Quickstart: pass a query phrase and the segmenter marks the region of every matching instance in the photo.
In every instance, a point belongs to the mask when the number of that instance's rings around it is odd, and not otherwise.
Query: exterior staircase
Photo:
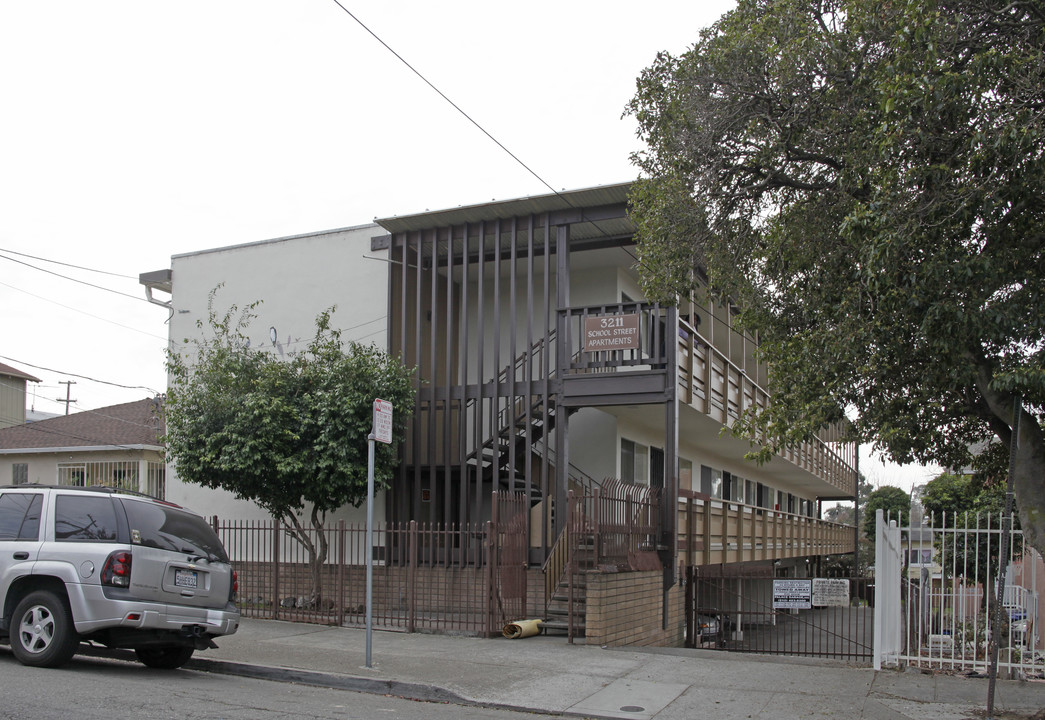
[[[590,534],[584,533],[576,537],[569,562],[547,600],[545,615],[541,627],[547,631],[566,633],[571,636],[584,636],[586,627],[586,604],[588,571],[595,569],[594,537]]]

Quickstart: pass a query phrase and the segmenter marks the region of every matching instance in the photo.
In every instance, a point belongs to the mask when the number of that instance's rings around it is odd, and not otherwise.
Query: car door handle
[[[29,552],[20,551],[13,554],[13,558],[17,560],[27,560],[29,557]]]

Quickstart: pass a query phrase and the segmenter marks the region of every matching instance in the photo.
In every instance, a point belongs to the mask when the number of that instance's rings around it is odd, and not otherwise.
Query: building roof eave
[[[594,207],[626,204],[633,183],[629,182],[500,201],[414,214],[375,219],[376,223],[391,233],[397,233],[431,229],[435,227],[442,227],[517,217],[533,214],[538,215]]]
[[[138,444],[134,445],[112,445],[51,447],[37,448],[10,448],[0,449],[0,455],[18,455],[41,454],[68,453],[103,452],[126,451],[151,451],[162,452],[165,447],[158,445]]]

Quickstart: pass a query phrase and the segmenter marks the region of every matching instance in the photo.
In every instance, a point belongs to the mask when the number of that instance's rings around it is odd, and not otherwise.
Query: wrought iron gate
[[[753,653],[834,658],[870,664],[873,654],[874,584],[871,578],[841,578],[848,588],[848,604],[796,609],[773,609],[774,577],[766,575],[753,576],[723,575],[720,566],[688,567],[686,591],[687,646]]]

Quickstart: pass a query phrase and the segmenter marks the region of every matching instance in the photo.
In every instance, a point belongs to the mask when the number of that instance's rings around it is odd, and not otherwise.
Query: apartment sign
[[[812,579],[773,579],[773,609],[811,609]]]
[[[583,351],[588,352],[595,352],[640,349],[639,314],[633,313],[593,317],[585,317],[584,326],[584,344]]]

